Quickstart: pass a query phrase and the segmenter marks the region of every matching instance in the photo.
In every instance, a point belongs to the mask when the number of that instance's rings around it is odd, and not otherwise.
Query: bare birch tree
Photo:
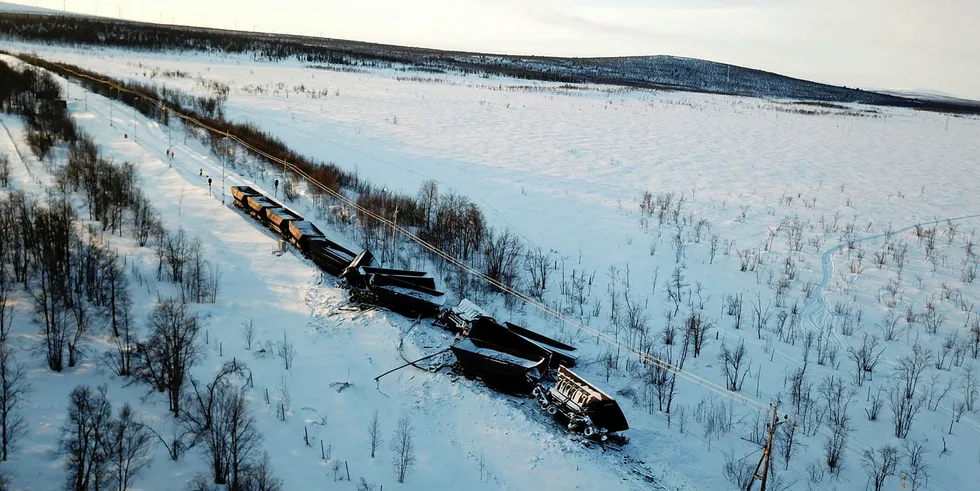
[[[396,478],[399,483],[404,483],[406,476],[415,466],[416,460],[412,422],[406,414],[399,419],[394,433],[392,438],[391,447],[394,455],[392,462],[395,470]]]

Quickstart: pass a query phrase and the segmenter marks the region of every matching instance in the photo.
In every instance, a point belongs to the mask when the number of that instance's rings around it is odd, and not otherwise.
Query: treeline
[[[390,246],[392,232],[390,226],[376,217],[392,221],[457,259],[480,269],[488,276],[508,287],[517,287],[529,248],[517,235],[508,230],[495,230],[489,226],[481,209],[467,197],[454,193],[441,193],[434,181],[424,182],[416,196],[400,194],[371,184],[354,173],[342,169],[335,164],[319,162],[294,153],[280,140],[249,123],[234,123],[223,118],[223,99],[212,105],[206,97],[197,97],[145,84],[124,83],[75,66],[55,64],[30,55],[19,55],[24,61],[77,81],[89,89],[132,106],[147,116],[168,125],[173,115],[150,101],[160,101],[162,105],[191,117],[216,130],[201,138],[218,156],[230,153],[224,135],[232,135],[258,151],[248,151],[271,169],[282,169],[281,163],[267,161],[263,153],[285,160],[315,181],[307,190],[315,208],[339,224],[352,228],[362,246],[371,250],[387,252],[390,259],[395,259]],[[479,284],[485,292],[493,290],[488,285],[471,283],[430,251],[429,258],[445,267],[445,278],[450,280],[456,294],[463,295]],[[369,212],[357,212],[348,209],[319,186],[345,195]],[[288,171],[284,184],[287,200],[293,199],[299,176]],[[108,85],[85,78],[76,78],[72,71],[101,80],[110,80],[126,90],[110,89]],[[185,131],[202,137],[191,125],[185,125]],[[408,257],[400,257],[400,262],[410,261]],[[542,294],[544,288],[534,288]],[[128,89],[140,94],[126,93]],[[403,243],[400,250],[408,250]]]
[[[18,190],[0,199],[0,459],[5,462],[29,429],[22,409],[31,390],[24,365],[18,363],[8,340],[13,316],[12,297],[16,288],[23,288],[33,302],[33,317],[41,333],[39,349],[51,370],[59,372],[77,365],[91,350],[83,348],[84,339],[102,331],[109,335],[114,345],[97,360],[116,375],[144,383],[150,392],[164,392],[182,431],[167,443],[160,433],[137,421],[128,403],[114,415],[104,387],[77,386],[70,396],[66,421],[61,430],[60,451],[67,472],[63,489],[77,491],[93,489],[128,489],[151,462],[149,450],[155,439],[165,443],[170,457],[178,460],[188,449],[201,448],[213,468],[211,478],[199,476],[190,484],[205,490],[208,480],[234,491],[281,490],[282,482],[273,474],[267,454],[261,453],[261,438],[240,381],[231,383],[247,369],[240,363],[227,364],[210,382],[199,382],[188,375],[200,358],[200,323],[187,304],[215,302],[221,271],[203,256],[200,242],[181,229],[174,233],[166,231],[147,197],[138,186],[139,176],[132,164],[115,164],[103,158],[93,140],[77,128],[61,104],[61,89],[48,72],[29,68],[20,72],[0,61],[0,109],[23,117],[33,130],[68,149],[66,163],[54,170],[54,185],[42,200]],[[129,230],[139,246],[154,246],[158,259],[157,279],[179,284],[179,298],[162,299],[149,316],[147,336],[137,336],[126,269],[128,258],[113,251],[106,236],[120,235]],[[10,485],[11,476],[0,466],[0,490]],[[83,228],[77,209],[83,209],[94,223]],[[134,266],[133,275],[144,283]]]
[[[36,70],[17,71],[5,63],[0,63],[0,111],[17,115],[25,120],[28,130],[28,142],[33,152],[42,160],[57,142],[74,142],[78,135],[77,128],[68,116],[66,106],[54,102],[60,99],[61,89],[51,76]]]
[[[277,36],[189,27],[179,27],[120,20],[101,19],[72,16],[44,16],[14,13],[2,13],[0,17],[0,34],[24,40],[71,45],[95,45],[144,50],[186,50],[252,54],[256,57],[276,61],[295,57],[302,61],[334,64],[385,65],[407,61],[402,57],[383,53],[354,52],[307,44],[309,40],[291,36]]]

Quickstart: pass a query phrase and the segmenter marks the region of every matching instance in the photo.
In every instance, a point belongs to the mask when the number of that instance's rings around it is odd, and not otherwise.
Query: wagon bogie
[[[628,429],[628,425],[624,416],[616,401],[596,387],[564,366],[560,366],[558,371],[557,380],[553,386],[547,389],[539,385],[532,392],[544,411],[550,415],[561,418],[569,431],[578,431],[588,438],[595,438],[605,442],[611,433]]]

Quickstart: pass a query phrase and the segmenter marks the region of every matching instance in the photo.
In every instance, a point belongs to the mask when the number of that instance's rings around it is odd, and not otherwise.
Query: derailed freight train
[[[412,317],[436,317],[444,301],[444,294],[436,290],[434,279],[428,273],[381,269],[372,254],[365,250],[358,254],[325,237],[324,233],[314,224],[275,200],[248,186],[233,186],[231,189],[235,205],[295,246],[324,271],[332,275],[346,278],[350,287],[362,293],[359,297],[369,299],[378,305]]]
[[[248,186],[232,186],[234,204],[298,249],[324,271],[345,281],[351,292],[351,300],[380,306],[414,319],[435,318],[432,324],[443,326],[458,336],[449,349],[455,356],[457,369],[467,376],[481,380],[489,387],[507,393],[534,397],[545,412],[564,422],[569,431],[577,431],[590,438],[604,442],[610,440],[623,442],[627,440],[614,434],[629,429],[626,419],[615,399],[570,370],[579,359],[575,347],[509,322],[500,323],[475,304],[464,298],[455,308],[444,309],[446,294],[436,289],[435,278],[426,272],[383,268],[368,250],[355,253],[328,239],[317,226],[275,200]]]

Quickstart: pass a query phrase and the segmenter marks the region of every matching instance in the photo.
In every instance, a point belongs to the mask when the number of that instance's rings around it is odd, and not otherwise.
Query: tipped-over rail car
[[[503,391],[527,394],[539,381],[549,366],[550,356],[548,351],[509,330],[488,317],[481,317],[473,322],[469,337],[452,345],[451,349],[456,357],[459,368],[466,374],[483,380],[488,385]]]
[[[606,441],[611,433],[628,430],[628,423],[616,400],[566,367],[562,366],[558,368],[557,381],[549,389],[539,385],[533,389],[533,394],[538,400],[543,410],[549,414],[564,419],[570,431],[580,431],[587,437]]]
[[[395,277],[375,274],[371,275],[367,288],[371,292],[377,297],[378,304],[391,310],[413,318],[418,317],[429,318],[437,316],[442,306],[445,302],[445,293],[436,290],[422,287]]]
[[[481,317],[491,317],[486,311],[468,299],[465,298],[460,301],[458,305],[442,312],[433,324],[444,326],[448,330],[455,333],[464,333],[469,331],[471,323]]]
[[[551,368],[558,368],[559,366],[574,367],[577,360],[576,348],[531,330],[506,321],[504,325],[511,331],[525,338],[543,348],[551,353]]]

